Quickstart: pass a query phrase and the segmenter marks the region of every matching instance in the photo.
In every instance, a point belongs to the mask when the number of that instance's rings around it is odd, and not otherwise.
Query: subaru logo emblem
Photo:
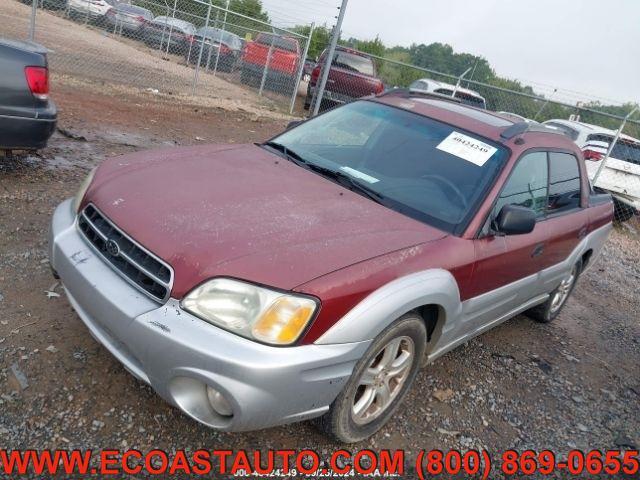
[[[120,248],[118,244],[115,240],[111,239],[108,239],[106,243],[106,249],[108,253],[112,256],[117,257],[120,253]]]

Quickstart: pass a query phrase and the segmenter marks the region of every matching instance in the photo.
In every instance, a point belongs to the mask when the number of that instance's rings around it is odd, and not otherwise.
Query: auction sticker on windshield
[[[468,161],[482,167],[497,150],[497,148],[459,132],[453,131],[437,147],[438,149],[445,152]]]
[[[344,166],[339,169],[351,176],[365,181],[369,183],[375,183],[379,181],[379,179],[366,174],[355,169],[348,167]]]

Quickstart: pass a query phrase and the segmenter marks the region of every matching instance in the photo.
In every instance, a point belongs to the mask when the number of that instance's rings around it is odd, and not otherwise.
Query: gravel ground
[[[0,368],[0,446],[12,448],[160,448],[170,452],[180,448],[232,449],[313,448],[324,453],[343,447],[320,434],[310,422],[243,434],[223,433],[203,427],[163,402],[150,388],[136,381],[107,351],[93,340],[63,295],[61,286],[50,276],[46,251],[46,234],[52,209],[62,200],[72,195],[89,168],[107,157],[154,146],[192,144],[202,142],[250,142],[264,139],[282,129],[286,121],[216,108],[158,105],[124,93],[116,97],[89,89],[58,87],[53,94],[61,109],[61,131],[54,136],[49,147],[37,155],[0,160]],[[441,358],[420,373],[415,386],[395,418],[371,439],[348,448],[404,448],[411,459],[419,449],[484,448],[495,454],[509,448],[551,449],[561,455],[571,449],[622,449],[640,446],[640,335],[639,320],[640,302],[636,289],[640,275],[639,225],[616,228],[597,263],[583,276],[559,318],[550,325],[537,324],[520,315]]]

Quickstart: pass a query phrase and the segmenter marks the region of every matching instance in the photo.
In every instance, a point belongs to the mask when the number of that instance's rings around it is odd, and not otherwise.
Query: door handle
[[[535,258],[538,257],[543,254],[545,246],[545,244],[543,243],[539,243],[541,244],[536,245],[533,250],[531,254],[531,258]]]

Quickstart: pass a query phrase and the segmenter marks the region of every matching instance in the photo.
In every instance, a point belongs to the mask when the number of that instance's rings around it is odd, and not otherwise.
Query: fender
[[[442,269],[431,269],[411,274],[394,280],[382,286],[367,296],[320,337],[316,340],[315,344],[330,344],[366,341],[374,338],[388,326],[399,317],[411,310],[427,304],[435,304],[444,309],[445,318],[458,317],[461,312],[461,304],[459,291],[457,283],[451,273]]]

